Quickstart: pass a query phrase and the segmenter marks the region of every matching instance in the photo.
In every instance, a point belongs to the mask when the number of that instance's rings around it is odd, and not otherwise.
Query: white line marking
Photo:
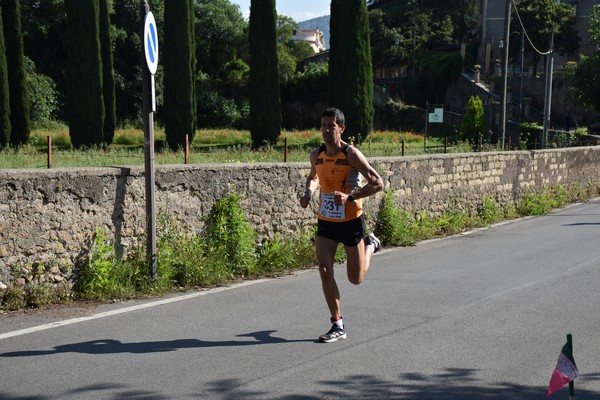
[[[50,323],[33,327],[0,334],[0,340],[13,337],[41,331],[54,328],[91,320],[107,317],[148,308],[190,299],[201,296],[255,284],[268,281],[271,279],[258,279],[260,280],[247,281],[229,286],[223,287],[197,292],[162,300],[137,305],[114,310],[100,313],[85,317],[74,318]]]

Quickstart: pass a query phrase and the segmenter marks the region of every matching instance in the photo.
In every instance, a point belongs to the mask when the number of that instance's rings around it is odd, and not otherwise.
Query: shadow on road
[[[209,383],[207,388],[199,393],[188,393],[184,398],[231,400],[317,400],[339,398],[369,400],[393,399],[400,400],[525,400],[546,399],[547,386],[528,386],[511,383],[491,383],[479,380],[475,376],[477,369],[444,369],[438,373],[429,375],[417,373],[398,374],[395,378],[383,379],[375,375],[367,375],[347,376],[342,380],[331,381],[323,380],[315,384],[316,389],[308,393],[293,393],[278,396],[268,391],[248,390],[244,388],[247,381],[240,379],[227,379]],[[124,399],[163,400],[173,398],[168,394],[155,392],[120,384],[98,384],[86,386],[57,395],[21,396],[0,392],[0,398],[7,400],[49,400],[64,397],[72,398],[87,393],[107,399]],[[585,390],[577,390],[576,382],[576,400],[598,399],[598,393]],[[567,397],[566,386],[548,399],[563,399]],[[598,374],[581,375],[578,379],[597,380]],[[286,382],[281,382],[284,388]],[[385,374],[390,377],[394,374]]]
[[[436,374],[407,373],[398,375],[396,379],[383,379],[374,375],[368,375],[348,376],[342,380],[330,381],[324,380],[315,385],[320,387],[319,391],[308,394],[289,394],[277,397],[267,392],[249,391],[243,391],[243,380],[230,379],[213,382],[209,393],[199,393],[195,394],[197,398],[214,398],[224,400],[254,400],[263,399],[286,400],[317,400],[339,398],[369,400],[393,399],[402,400],[525,400],[546,399],[547,386],[528,386],[505,382],[493,384],[474,377],[479,370],[457,368],[442,370]],[[576,390],[576,400],[597,399],[597,393],[584,390]],[[552,395],[549,400],[566,398],[568,392],[566,387]],[[594,374],[582,375],[577,379],[597,380],[598,376]]]
[[[166,341],[123,343],[117,340],[110,339],[98,340],[56,346],[51,350],[41,350],[19,351],[11,352],[0,354],[0,357],[20,357],[50,355],[54,354],[63,353],[104,354],[129,353],[150,353],[175,351],[180,349],[199,348],[245,346],[283,343],[306,342],[316,342],[316,340],[302,339],[304,340],[290,340],[274,336],[275,330],[267,330],[238,335],[235,337],[248,337],[255,340],[237,340],[215,341],[207,341],[196,339],[182,339]]]

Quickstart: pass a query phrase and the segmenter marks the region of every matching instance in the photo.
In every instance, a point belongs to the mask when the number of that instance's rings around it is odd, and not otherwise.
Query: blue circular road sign
[[[157,28],[155,20],[151,11],[146,14],[144,25],[144,46],[145,56],[148,68],[151,74],[155,74],[157,69],[158,63],[158,39]]]

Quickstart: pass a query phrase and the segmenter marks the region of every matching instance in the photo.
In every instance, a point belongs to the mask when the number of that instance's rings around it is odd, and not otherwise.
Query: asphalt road
[[[358,287],[347,282],[343,265],[337,271],[348,339],[325,345],[314,340],[329,329],[328,313],[321,293],[318,273],[315,269],[278,279],[261,281],[150,301],[0,316],[0,399],[106,399],[436,399],[453,400],[476,399],[545,399],[548,382],[568,333],[573,334],[573,349],[580,375],[575,381],[576,399],[600,399],[600,243],[600,199],[543,216],[530,218],[441,240],[429,241],[410,248],[387,249],[375,255],[366,281]],[[566,387],[550,399],[567,399]]]

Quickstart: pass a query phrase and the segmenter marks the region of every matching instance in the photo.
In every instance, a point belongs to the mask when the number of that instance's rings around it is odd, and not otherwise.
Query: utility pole
[[[520,91],[519,100],[520,98],[519,107],[519,122],[522,123],[523,113],[523,78],[524,70],[523,72],[524,66],[524,37],[525,33],[524,29],[520,32],[521,38],[521,54],[520,77]]]
[[[502,86],[501,107],[501,123],[500,125],[502,141],[502,150],[505,150],[506,127],[507,87],[508,82],[507,79],[509,52],[510,25],[512,0],[506,0],[505,16],[504,39],[504,47],[502,73],[503,82]]]
[[[553,48],[554,26],[550,33],[550,44],[548,53],[547,58],[545,97],[544,104],[544,118],[543,122],[542,143],[542,148],[545,148],[547,144],[549,124],[550,124],[551,105],[552,93],[553,67]]]

